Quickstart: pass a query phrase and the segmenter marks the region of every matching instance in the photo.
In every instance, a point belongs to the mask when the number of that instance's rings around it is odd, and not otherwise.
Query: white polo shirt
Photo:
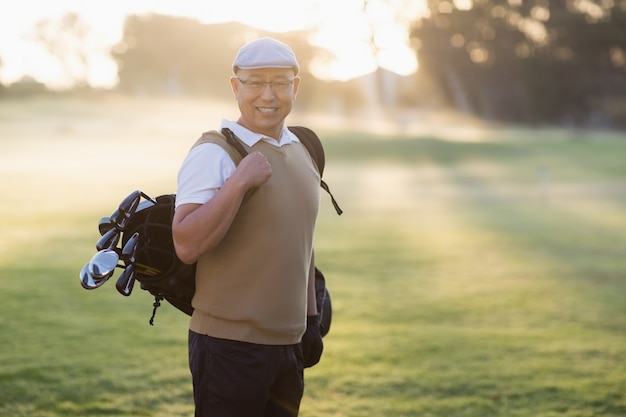
[[[235,170],[236,166],[228,154],[221,146],[211,143],[203,143],[190,150],[183,162],[178,174],[176,198],[176,207],[185,204],[204,204],[211,199]],[[223,119],[219,129],[228,128],[249,147],[263,140],[275,146],[281,147],[300,140],[284,125],[279,142],[272,138],[251,131],[235,122]]]

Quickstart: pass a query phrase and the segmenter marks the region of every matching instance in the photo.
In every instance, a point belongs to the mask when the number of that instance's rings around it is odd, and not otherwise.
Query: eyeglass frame
[[[275,92],[277,91],[282,92],[287,91],[290,87],[294,85],[295,78],[290,80],[284,80],[272,81],[268,82],[259,80],[244,80],[238,77],[234,77],[246,88],[250,89],[252,91],[258,91],[260,92],[265,90],[266,86],[269,86],[272,91]]]

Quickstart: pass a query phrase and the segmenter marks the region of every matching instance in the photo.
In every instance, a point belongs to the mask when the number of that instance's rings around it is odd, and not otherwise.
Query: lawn
[[[326,179],[345,213],[338,217],[324,193],[316,240],[317,263],[325,273],[334,304],[333,321],[320,365],[306,371],[306,388],[301,417],[455,416],[570,417],[626,416],[626,135],[594,132],[474,126],[421,132],[364,133],[365,129],[323,129],[313,125],[323,137],[327,151]],[[95,252],[98,218],[111,213],[123,197],[138,187],[153,196],[174,191],[178,165],[197,136],[220,121],[220,106],[200,101],[107,99],[39,99],[0,102],[0,191],[2,195],[0,249],[0,416],[14,417],[123,416],[192,416],[193,408],[186,354],[187,317],[167,304],[158,309],[154,327],[147,324],[152,311],[152,297],[137,287],[128,299],[118,294],[112,281],[92,292],[81,288],[77,274]]]

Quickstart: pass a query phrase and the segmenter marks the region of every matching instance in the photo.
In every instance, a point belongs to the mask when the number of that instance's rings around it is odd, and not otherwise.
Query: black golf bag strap
[[[226,128],[222,128],[222,134],[226,139],[229,145],[236,149],[242,159],[249,154],[248,153],[242,144],[230,129]]]
[[[153,304],[153,308],[152,315],[149,321],[149,323],[152,327],[154,324],[154,320],[156,313],[156,311],[161,305],[160,301],[164,299],[164,297],[160,295],[155,295],[155,299]]]
[[[244,146],[234,135],[229,129],[223,129],[221,133],[217,131],[212,131],[204,132],[200,138],[196,141],[192,147],[192,149],[197,146],[204,143],[212,143],[219,146],[227,152],[233,162],[237,165],[248,153]]]
[[[337,214],[340,215],[344,212],[343,211],[339,206],[333,195],[330,190],[329,187],[326,182],[322,179],[321,178],[320,183],[321,188],[325,190],[329,195],[334,208],[335,208]]]
[[[321,141],[315,132],[307,127],[299,126],[288,126],[289,130],[297,136],[305,146],[318,168],[320,175],[320,186],[329,194],[332,203],[338,215],[341,215],[343,212],[333,196],[327,183],[322,179],[325,165],[325,154]]]
[[[316,164],[321,177],[323,176],[325,165],[325,153],[321,141],[315,132],[307,127],[299,126],[289,126],[288,129],[297,136],[304,145]]]

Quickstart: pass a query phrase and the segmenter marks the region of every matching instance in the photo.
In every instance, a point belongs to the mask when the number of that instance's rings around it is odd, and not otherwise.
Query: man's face
[[[294,75],[293,71],[289,69],[280,69],[270,68],[268,69],[247,70],[239,69],[236,76],[231,79],[231,83],[241,114],[239,123],[250,130],[280,140],[280,132],[287,116],[291,111],[298,89],[300,79]]]

